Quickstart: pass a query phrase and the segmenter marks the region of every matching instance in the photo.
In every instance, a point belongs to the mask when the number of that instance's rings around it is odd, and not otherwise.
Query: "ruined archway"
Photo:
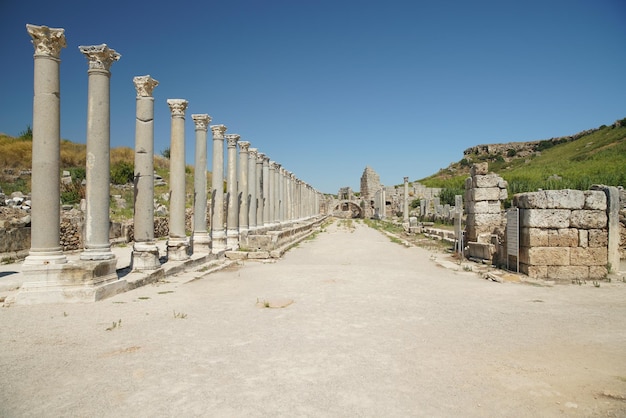
[[[342,200],[335,205],[333,209],[332,215],[339,218],[351,219],[356,218],[362,218],[362,209],[358,204],[353,201],[346,200]]]

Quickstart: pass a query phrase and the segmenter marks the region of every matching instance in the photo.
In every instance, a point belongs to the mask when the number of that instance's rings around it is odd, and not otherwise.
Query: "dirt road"
[[[178,416],[252,417],[259,416],[400,417],[404,416],[477,417],[626,416],[626,283],[577,286],[540,287],[517,283],[494,283],[469,272],[441,268],[432,259],[439,256],[416,247],[407,248],[358,222],[351,228],[335,223],[313,240],[302,243],[274,264],[247,261],[244,265],[190,281],[197,273],[188,273],[93,304],[21,306],[0,309],[0,417],[37,416],[141,417]]]

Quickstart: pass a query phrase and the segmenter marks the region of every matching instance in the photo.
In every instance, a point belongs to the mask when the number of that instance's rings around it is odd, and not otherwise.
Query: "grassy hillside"
[[[435,174],[418,181],[430,187],[439,187],[462,190],[465,178],[469,175],[469,167],[476,162],[488,162],[490,171],[501,175],[509,184],[509,195],[541,189],[562,189],[566,188],[586,190],[593,184],[603,184],[615,186],[626,185],[626,119],[610,126],[603,126],[589,134],[573,139],[567,137],[537,142],[534,153],[521,157],[516,157],[515,152],[511,150],[507,155],[497,154],[480,154],[466,155],[462,160]]]

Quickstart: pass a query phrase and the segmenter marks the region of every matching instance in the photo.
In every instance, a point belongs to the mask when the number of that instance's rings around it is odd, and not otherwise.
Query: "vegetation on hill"
[[[602,184],[614,186],[626,186],[626,118],[610,126],[603,125],[587,134],[533,142],[533,151],[530,155],[518,156],[514,149],[507,152],[466,154],[462,160],[435,174],[418,181],[428,187],[440,187],[450,194],[462,194],[465,180],[473,163],[489,162],[489,171],[501,175],[508,183],[509,196],[518,193],[534,191],[541,189],[570,189],[587,190],[592,184]]]

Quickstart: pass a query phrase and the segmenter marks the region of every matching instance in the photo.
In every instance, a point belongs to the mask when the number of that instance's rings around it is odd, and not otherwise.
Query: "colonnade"
[[[195,131],[194,215],[192,231],[185,231],[185,116],[189,103],[184,99],[167,99],[171,114],[170,172],[170,211],[167,247],[168,260],[179,261],[187,259],[194,251],[217,254],[240,248],[250,234],[259,234],[316,216],[320,213],[321,193],[294,175],[236,134],[227,134],[225,125],[211,125],[212,159],[211,209],[210,221],[207,225],[207,135],[211,118],[208,114],[192,114]],[[56,288],[63,287],[63,271],[69,263],[60,246],[60,95],[59,74],[60,50],[66,46],[64,30],[32,25],[26,27],[35,48],[34,64],[32,203],[32,224],[31,249],[24,263],[25,273],[43,277]],[[105,44],[78,47],[88,60],[88,90],[86,180],[85,247],[80,256],[81,267],[91,271],[89,285],[103,285],[102,271],[106,272],[106,282],[111,280],[111,267],[115,271],[115,256],[111,250],[109,238],[110,128],[110,66],[122,56]],[[132,254],[132,270],[155,270],[161,267],[154,235],[154,105],[153,90],[160,83],[148,75],[133,78],[136,94],[134,243]],[[227,162],[224,161],[224,140],[227,144]],[[227,190],[224,194],[224,171],[225,167]]]

